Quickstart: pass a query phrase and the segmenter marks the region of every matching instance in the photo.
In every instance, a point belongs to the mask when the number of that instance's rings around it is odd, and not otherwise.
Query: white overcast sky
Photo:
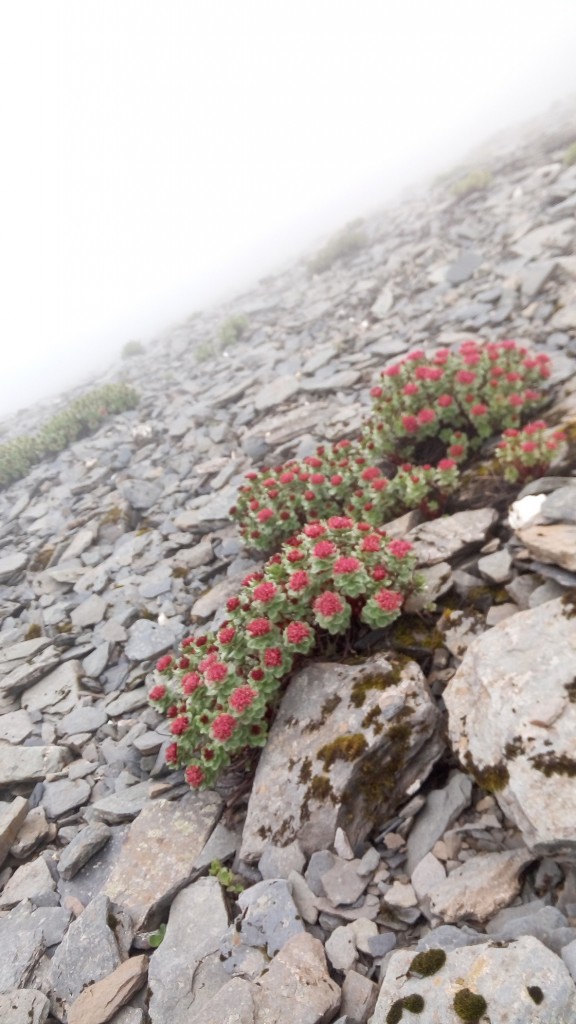
[[[385,201],[412,180],[448,167],[473,144],[499,128],[546,109],[552,101],[576,92],[576,0],[208,0],[5,0],[0,6],[1,139],[3,292],[1,307],[0,417],[108,366],[129,339],[146,340],[231,288],[241,287],[303,250],[324,231]]]

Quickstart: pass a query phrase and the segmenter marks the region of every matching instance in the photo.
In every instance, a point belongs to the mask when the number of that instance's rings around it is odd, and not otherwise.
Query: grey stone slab
[[[222,803],[216,793],[206,792],[188,795],[177,803],[161,799],[149,802],[131,825],[124,842],[121,854],[106,883],[105,891],[111,898],[125,906],[131,915],[137,928],[144,927],[169,903],[175,894],[189,882],[206,841],[221,813]]]
[[[76,708],[76,709],[63,717],[58,724],[58,734],[64,736],[69,736],[77,733],[94,732],[108,721],[108,715],[102,706],[88,706]]]
[[[0,718],[0,742],[5,742],[18,745],[34,732],[34,724],[25,709],[4,714]]]
[[[0,995],[0,1019],[8,1024],[44,1024],[49,1014],[50,1004],[46,995],[41,991],[34,989],[14,989]]]
[[[533,937],[524,937],[503,946],[487,943],[453,949],[447,956],[445,964],[432,976],[421,978],[409,972],[414,955],[413,950],[399,950],[390,957],[371,1024],[384,1024],[395,1002],[409,995],[420,995],[424,1001],[427,1024],[443,1024],[461,1019],[454,1011],[454,999],[458,992],[466,990],[482,997],[486,1005],[485,1017],[491,1021],[506,1020],[508,1024],[548,1024],[554,1021],[566,1023],[576,1020],[576,989],[564,963]],[[539,1003],[530,992],[531,987],[539,988],[544,998]]]
[[[102,621],[105,615],[107,607],[107,601],[97,594],[93,594],[71,611],[71,620],[74,626],[82,628],[98,624]]]
[[[66,764],[69,758],[68,752],[65,748],[53,745],[26,747],[16,747],[9,745],[0,745],[0,788],[8,787],[21,782],[42,781],[48,774],[60,771]]]
[[[28,560],[26,554],[19,552],[15,552],[0,559],[0,583],[11,583],[21,576],[27,564]]]
[[[72,781],[68,779],[62,779],[51,782],[45,782],[42,797],[42,805],[49,820],[56,820],[77,809],[88,802],[91,792],[91,785],[84,779],[79,779]]]
[[[150,959],[149,976],[150,999],[149,1008],[151,1024],[164,1024],[167,1020],[174,1024],[189,1024],[192,1014],[201,1010],[211,997],[216,996],[228,979],[220,961],[219,944],[228,924],[228,916],[221,886],[215,878],[203,878],[179,892],[171,907],[164,939]]]
[[[126,957],[131,938],[131,930],[126,919],[106,896],[101,895],[93,900],[70,926],[64,939],[52,958],[50,975],[53,1006],[60,1020],[65,1019],[63,1015],[85,987],[111,974]]]
[[[157,657],[175,645],[175,636],[172,630],[147,619],[139,619],[128,628],[128,640],[125,646],[125,655],[130,661],[141,662]]]
[[[239,920],[235,921],[220,947],[224,960],[224,966],[229,973],[243,973],[243,961],[250,956],[250,946],[260,950],[264,948],[270,958],[283,947],[289,938],[299,934],[305,930],[292,897],[289,885],[284,879],[266,879],[240,893],[238,903],[241,913]]]
[[[142,810],[149,800],[149,781],[144,781],[96,800],[92,803],[92,811],[96,820],[110,824],[119,824],[133,820]]]
[[[55,711],[64,714],[78,706],[78,683],[81,673],[81,666],[79,661],[71,660],[65,662],[47,674],[42,672],[42,677],[21,696],[21,705],[30,711],[37,710],[42,711],[46,710]]]
[[[451,284],[458,285],[466,281],[471,278],[482,262],[482,256],[471,250],[461,250],[455,262],[450,265],[446,272],[446,280]]]
[[[315,663],[295,674],[289,684],[256,771],[243,832],[241,857],[249,862],[260,858],[266,841],[287,843],[297,838],[306,854],[332,845],[338,826],[344,830],[353,846],[371,830],[376,821],[386,821],[412,784],[426,777],[444,744],[439,734],[439,719],[418,666],[409,660],[401,663],[382,654],[357,664]],[[374,779],[374,786],[363,785],[362,779]],[[402,724],[409,717],[410,725]]]
[[[453,771],[446,786],[441,789],[435,789],[428,793],[425,806],[416,818],[407,840],[407,872],[410,876],[421,860],[433,847],[436,842],[453,823],[470,802],[472,793],[472,780],[462,772]]]
[[[41,929],[33,922],[30,904],[22,904],[7,915],[0,917],[0,947],[3,952],[0,962],[0,993],[6,993],[13,989],[25,987],[32,977],[45,949],[45,945]]]
[[[0,909],[11,909],[24,900],[29,900],[37,906],[42,905],[46,896],[54,891],[56,886],[46,861],[41,855],[34,860],[29,862],[16,869],[0,893]]]
[[[28,811],[28,800],[22,797],[15,797],[9,802],[0,802],[0,867],[2,866],[26,818]]]

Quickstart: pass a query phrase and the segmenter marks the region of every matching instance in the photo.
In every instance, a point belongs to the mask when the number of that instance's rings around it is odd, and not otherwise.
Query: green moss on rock
[[[357,733],[355,734],[347,734],[336,739],[326,744],[318,750],[316,757],[323,762],[325,772],[330,768],[335,761],[340,760],[344,760],[350,762],[357,760],[365,751],[369,746],[363,734]]]
[[[527,987],[528,994],[535,1004],[539,1005],[543,1002],[544,994],[541,988],[536,985]]]
[[[415,974],[421,977],[428,977],[437,973],[444,965],[447,958],[445,950],[438,948],[431,948],[416,955],[411,962],[408,973],[410,975]]]
[[[453,1001],[453,1008],[460,1019],[468,1024],[478,1024],[487,1007],[487,1003],[483,996],[472,992],[467,987],[458,991],[455,995]]]

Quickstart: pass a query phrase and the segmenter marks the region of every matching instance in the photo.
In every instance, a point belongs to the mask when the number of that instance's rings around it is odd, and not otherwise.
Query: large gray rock
[[[452,949],[445,962],[433,976],[421,977],[410,971],[415,952],[401,949],[390,957],[371,1024],[386,1024],[392,1007],[400,1000],[410,996],[419,996],[423,999],[426,1024],[460,1024],[463,1017],[455,1012],[453,1000],[466,990],[473,995],[482,997],[486,1004],[486,1012],[468,1020],[503,1022],[513,1024],[576,1024],[576,988],[564,963],[533,937],[522,937],[516,941],[500,946],[494,942]],[[412,1014],[408,1012],[394,1019],[405,1021],[412,1020]]]
[[[5,993],[15,988],[25,987],[30,980],[45,950],[45,944],[41,927],[33,920],[31,904],[23,903],[13,911],[0,918],[0,946],[2,953],[0,960],[0,993]]]
[[[446,560],[461,552],[480,546],[485,540],[490,527],[496,522],[498,515],[494,509],[485,508],[476,510],[460,512],[424,523],[409,532],[408,537],[414,548],[414,552],[420,565],[429,566]]]
[[[243,960],[250,957],[250,947],[265,951],[268,957],[274,956],[284,945],[289,938],[304,931],[304,927],[290,891],[288,883],[283,879],[265,879],[241,893],[238,899],[241,915],[233,924],[230,932],[223,941],[221,948],[225,960],[224,965],[228,973],[248,973],[242,969]]]
[[[221,812],[222,800],[214,793],[207,791],[202,793],[189,794],[177,803],[166,800],[157,800],[149,802],[132,824],[124,841],[121,853],[105,885],[105,892],[129,911],[137,929],[144,927],[166,906],[177,892],[190,881],[198,858]]]
[[[407,872],[411,875],[418,864],[456,819],[461,812],[470,802],[472,791],[472,780],[461,772],[453,771],[446,786],[441,789],[433,790],[428,793],[425,806],[418,815],[409,834],[407,844],[408,855],[407,864]]]
[[[35,989],[22,989],[20,990],[12,990],[0,996],[0,1019],[7,1024],[44,1024],[48,1016],[50,1007],[49,1000],[43,992]]]
[[[338,826],[344,830],[353,846],[377,823],[387,819],[409,789],[422,782],[443,750],[443,741],[439,734],[439,713],[430,697],[420,668],[408,659],[392,659],[380,654],[356,665],[313,664],[296,674],[289,685],[257,768],[242,838],[241,857],[251,861],[261,857],[267,838],[278,844],[286,844],[297,838],[308,854],[332,844]]]
[[[17,747],[5,744],[0,744],[0,787],[9,787],[16,783],[43,780],[48,774],[60,771],[66,764],[69,756],[68,752],[64,747],[54,746]]]
[[[428,894],[431,911],[445,922],[452,923],[464,918],[483,922],[503,907],[508,906],[520,891],[520,872],[534,858],[528,851],[521,849],[494,853],[478,854],[450,873],[448,877],[430,890]]]
[[[125,918],[106,896],[102,895],[94,899],[71,925],[63,941],[58,948],[51,962],[52,1010],[59,1020],[64,1020],[67,1008],[80,994],[85,987],[108,976],[126,959],[132,936]]]
[[[22,797],[16,797],[9,803],[0,803],[0,867],[1,867],[9,852],[28,813],[28,801]]]
[[[444,698],[448,710],[450,738],[463,766],[468,768],[480,784],[492,791],[504,811],[519,827],[527,845],[537,853],[576,856],[576,800],[574,742],[576,731],[576,704],[574,700],[574,679],[576,675],[576,609],[573,601],[566,596],[512,616],[472,642],[461,665],[446,688]]]
[[[220,941],[228,926],[228,916],[221,886],[216,879],[211,877],[202,879],[178,893],[172,905],[162,945],[152,955],[149,968],[150,1003],[149,1008],[151,1024],[189,1024],[192,1014],[201,1011],[204,1005],[229,979],[220,962]]]

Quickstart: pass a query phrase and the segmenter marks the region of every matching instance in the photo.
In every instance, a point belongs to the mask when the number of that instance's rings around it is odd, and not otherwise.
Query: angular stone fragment
[[[85,987],[109,976],[126,958],[132,935],[122,930],[125,925],[121,915],[106,896],[100,895],[91,902],[71,925],[63,941],[57,950],[51,962],[51,977],[53,997],[53,1006],[61,1020],[67,1008],[80,994]]]
[[[508,906],[520,890],[520,872],[534,857],[528,850],[522,849],[496,853],[478,854],[450,873],[446,879],[429,891],[430,910],[445,922],[453,923],[463,918],[483,922],[503,907]]]
[[[33,903],[42,902],[46,895],[53,892],[56,886],[45,859],[40,856],[33,860],[23,865],[16,870],[7,883],[0,894],[0,909],[11,909],[24,900],[29,900]]]
[[[186,795],[178,804],[163,799],[150,802],[132,824],[124,842],[120,856],[105,886],[105,891],[110,898],[124,906],[131,915],[137,929],[144,927],[155,914],[168,904],[172,897],[190,880],[198,857],[221,812],[222,802],[215,793],[207,792]]]
[[[66,764],[69,756],[67,749],[56,746],[14,747],[10,745],[0,745],[0,787],[9,787],[16,783],[43,780],[47,774],[60,771]]]
[[[16,694],[31,687],[40,679],[48,674],[61,661],[61,652],[54,646],[44,646],[37,655],[26,660],[6,674],[0,676],[0,694],[8,696]]]
[[[6,713],[0,717],[0,742],[5,742],[18,745],[32,733],[34,729],[34,725],[28,713],[24,710]]]
[[[9,803],[0,803],[0,867],[1,867],[9,852],[28,813],[28,801],[22,797],[16,797]]]
[[[236,977],[230,980],[196,1013],[193,1009],[191,1016],[187,1017],[186,1024],[256,1024],[254,996],[254,984],[244,978]],[[160,1019],[151,1018],[151,1024],[160,1024]]]
[[[339,986],[330,978],[322,943],[305,932],[289,939],[270,964],[267,972],[255,982],[254,998],[257,1006],[256,1022],[265,1022],[269,1024],[281,1024],[286,1021],[286,1010],[289,1002],[291,1024],[326,1024],[333,1019],[340,1005],[341,996]]]
[[[384,1024],[390,1020],[391,1008],[407,997],[419,996],[423,1001],[426,1024],[455,1024],[463,1019],[454,1009],[454,1000],[458,993],[467,990],[473,995],[482,997],[487,1009],[477,1019],[479,1024],[484,1021],[504,1021],[508,1024],[549,1024],[556,1022],[568,1024],[576,1020],[576,988],[566,967],[560,959],[533,937],[522,937],[515,941],[500,945],[494,941],[452,949],[448,954],[445,963],[431,976],[421,977],[409,972],[415,950],[399,950],[390,957],[371,1024]],[[402,1023],[413,1015],[408,1012],[402,1012]]]
[[[67,847],[62,851],[58,864],[58,870],[61,877],[67,880],[71,879],[108,841],[111,835],[111,829],[104,823],[96,822],[81,829]]]
[[[412,661],[378,655],[358,665],[313,664],[296,674],[288,686],[256,773],[243,834],[241,856],[248,861],[261,857],[266,839],[285,844],[297,837],[306,853],[326,848],[331,844],[340,825],[354,846],[377,821],[385,820],[410,787],[424,780],[444,746],[438,731],[439,714],[430,697],[419,667]]]
[[[145,983],[148,969],[148,957],[144,954],[127,959],[111,974],[87,987],[69,1008],[67,1020],[69,1024],[106,1024],[130,999]]]
[[[576,572],[576,524],[570,523],[556,523],[548,525],[530,526],[517,531],[518,537],[521,541],[536,558],[543,562],[557,565],[572,572]]]
[[[576,604],[568,595],[511,617],[473,641],[443,695],[448,710],[450,739],[462,763],[482,785],[490,789],[507,816],[518,825],[528,847],[540,854],[576,856],[576,799],[574,741],[576,733],[576,705],[573,692],[576,669]]]
[[[45,783],[44,792],[42,798],[42,805],[49,820],[56,820],[61,817],[85,804],[90,799],[91,787],[85,779],[78,779],[74,781],[67,779],[61,779],[53,782]]]
[[[158,656],[173,646],[175,642],[175,637],[173,631],[147,619],[138,619],[129,629],[129,638],[125,648],[126,657],[130,660],[135,662],[144,661]]]
[[[23,553],[16,552],[11,554],[7,555],[0,559],[0,584],[13,582],[21,575],[27,564],[27,556]]]
[[[421,524],[408,534],[408,538],[413,545],[419,565],[428,566],[449,559],[458,553],[483,544],[490,528],[497,521],[498,515],[494,509],[485,508],[476,510],[460,512]]]
[[[0,1019],[7,1024],[44,1024],[49,1014],[50,1005],[47,996],[41,991],[34,989],[14,989],[0,995]]]
[[[0,918],[0,948],[2,952],[0,959],[0,993],[4,993],[16,988],[24,988],[30,979],[44,952],[45,946],[41,928],[33,921],[30,903],[23,903],[8,914]]]
[[[452,771],[448,782],[443,788],[430,791],[427,796],[426,804],[417,817],[410,831],[407,842],[408,857],[406,869],[410,876],[419,863],[470,802],[472,791],[472,780],[462,772]]]
[[[164,939],[150,959],[149,974],[150,1001],[149,1011],[152,1024],[189,1024],[193,1012],[198,1012],[229,980],[220,962],[219,945],[228,925],[228,916],[221,887],[216,878],[203,878],[179,892],[172,904]]]
[[[81,666],[79,661],[71,660],[60,665],[48,674],[43,672],[41,678],[23,694],[21,700],[22,706],[30,710],[46,710],[55,711],[61,714],[65,714],[78,706],[78,683],[81,673]]]
[[[95,801],[92,805],[93,816],[99,821],[105,822],[111,825],[131,821],[140,813],[150,798],[150,784],[145,781],[126,788]]]
[[[104,617],[108,603],[98,594],[93,594],[71,611],[71,621],[75,627],[83,628],[100,623]]]
[[[250,947],[255,947],[266,952],[267,956],[271,957],[280,950],[291,936],[301,933],[304,929],[287,883],[284,879],[273,879],[260,882],[241,893],[237,901],[242,914],[234,923],[229,933],[223,940],[221,948],[224,959],[224,966],[229,973],[243,973],[242,964]]]

